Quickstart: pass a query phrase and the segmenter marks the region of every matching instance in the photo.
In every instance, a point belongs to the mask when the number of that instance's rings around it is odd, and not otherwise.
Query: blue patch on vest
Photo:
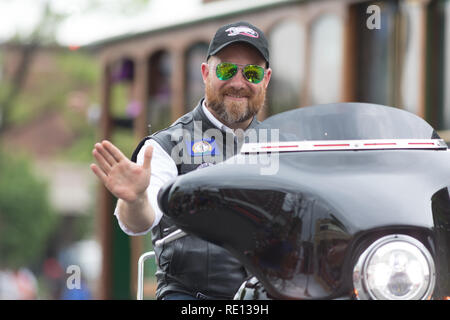
[[[204,140],[192,141],[186,141],[187,147],[191,156],[199,156],[210,155],[214,156],[219,154],[216,143],[214,139],[202,139]]]

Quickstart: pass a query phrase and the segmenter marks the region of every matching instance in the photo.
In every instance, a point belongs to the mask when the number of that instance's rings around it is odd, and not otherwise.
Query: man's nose
[[[236,89],[241,89],[247,86],[247,81],[243,75],[242,72],[243,71],[239,68],[236,74],[233,78],[230,79],[230,86],[231,86]]]

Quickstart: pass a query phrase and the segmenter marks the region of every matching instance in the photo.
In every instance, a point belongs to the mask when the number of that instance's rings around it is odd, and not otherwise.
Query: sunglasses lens
[[[256,65],[248,65],[243,69],[243,73],[246,79],[251,83],[257,84],[258,83],[262,81],[264,77],[264,70],[265,69],[260,66]]]
[[[237,65],[230,63],[221,63],[217,65],[216,72],[218,79],[223,80],[228,80],[232,78],[236,73],[238,69]]]

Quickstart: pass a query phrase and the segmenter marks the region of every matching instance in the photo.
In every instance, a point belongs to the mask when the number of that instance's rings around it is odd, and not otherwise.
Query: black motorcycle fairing
[[[444,193],[437,192],[450,184],[450,151],[431,150],[362,150],[290,152],[268,154],[269,158],[280,163],[276,174],[262,175],[257,154],[243,154],[235,156],[222,164],[187,173],[161,189],[159,203],[165,214],[173,219],[176,225],[185,231],[226,248],[240,260],[262,283],[271,297],[285,299],[331,299],[351,294],[353,288],[351,276],[354,262],[360,252],[379,236],[394,233],[407,233],[417,238],[427,246],[435,257],[445,283],[440,292],[450,296],[448,284],[448,254],[450,245],[443,230],[448,230],[448,215],[439,208],[449,206]],[[433,128],[417,116],[395,108],[363,104],[333,104],[290,111],[265,120],[262,125],[282,130],[280,137],[298,140],[391,139],[423,139],[438,138]],[[436,255],[438,249],[446,252]]]
[[[450,185],[436,192],[431,198],[433,217],[435,228],[434,228],[436,240],[436,255],[438,260],[437,269],[437,275],[438,279],[436,289],[436,295],[440,298],[448,297],[450,294],[450,254],[449,250],[450,246]]]
[[[405,150],[399,151],[378,150],[374,151],[310,152],[280,154],[280,169],[276,175],[261,176],[257,165],[224,164],[200,170],[180,177],[164,190],[166,213],[182,229],[226,248],[245,264],[249,269],[263,284],[271,296],[284,299],[328,299],[348,294],[352,289],[348,278],[353,267],[352,258],[356,243],[365,234],[372,234],[376,231],[423,230],[425,234],[432,234],[434,223],[430,205],[431,196],[450,180],[450,172],[446,169],[450,160],[450,153],[438,151]]]

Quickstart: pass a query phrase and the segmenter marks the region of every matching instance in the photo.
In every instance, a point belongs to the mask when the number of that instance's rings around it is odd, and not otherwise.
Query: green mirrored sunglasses
[[[235,76],[240,66],[242,69],[242,73],[245,79],[251,83],[256,84],[262,81],[265,75],[265,71],[263,67],[256,65],[242,65],[226,62],[224,62],[217,65],[216,70],[216,74],[219,80],[228,80]]]

